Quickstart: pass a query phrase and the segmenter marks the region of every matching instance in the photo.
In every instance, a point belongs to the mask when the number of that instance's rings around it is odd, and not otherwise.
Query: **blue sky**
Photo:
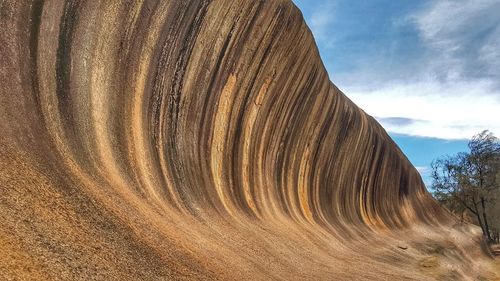
[[[331,79],[342,91],[365,111],[376,118],[389,133],[421,173],[426,183],[430,184],[429,173],[431,161],[440,156],[466,150],[467,139],[487,128],[498,136],[500,129],[500,0],[423,0],[419,1],[369,0],[293,0],[300,9],[315,38],[323,60]]]

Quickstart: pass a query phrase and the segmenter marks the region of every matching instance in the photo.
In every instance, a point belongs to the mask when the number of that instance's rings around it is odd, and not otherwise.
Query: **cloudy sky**
[[[313,32],[325,65],[332,81],[363,109],[378,120],[395,140],[422,174],[426,183],[430,183],[428,175],[430,162],[441,155],[466,150],[467,139],[485,129],[500,135],[500,0],[432,0],[410,1],[377,0],[293,0],[302,11],[306,21]]]

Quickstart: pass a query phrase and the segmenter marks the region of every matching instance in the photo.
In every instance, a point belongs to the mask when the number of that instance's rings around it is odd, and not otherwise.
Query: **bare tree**
[[[437,160],[432,163],[432,175],[433,181],[432,188],[437,199],[453,212],[462,216],[465,211],[471,212],[478,224],[481,228],[485,237],[491,242],[498,239],[498,229],[490,224],[492,217],[496,223],[500,217],[493,217],[495,208],[497,193],[499,188],[500,146],[499,140],[490,131],[484,131],[479,134],[475,135],[469,142],[468,146],[470,151],[459,153],[454,156],[447,156]]]

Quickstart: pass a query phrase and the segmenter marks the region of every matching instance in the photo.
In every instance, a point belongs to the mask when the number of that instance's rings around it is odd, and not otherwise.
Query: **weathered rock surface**
[[[189,1],[0,1],[0,280],[129,280],[207,279],[212,280],[307,280],[473,278],[489,274],[479,261],[488,258],[479,252],[477,229],[465,230],[452,227],[454,220],[431,199],[414,167],[375,120],[363,112],[331,83],[321,61],[312,36],[299,11],[290,1],[197,0]]]

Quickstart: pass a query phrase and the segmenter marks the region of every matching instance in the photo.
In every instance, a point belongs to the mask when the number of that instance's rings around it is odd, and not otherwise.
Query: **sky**
[[[500,0],[352,0],[292,0],[300,9],[315,38],[324,64],[333,83],[366,112],[376,118],[396,142],[421,174],[426,185],[430,186],[430,165],[433,160],[443,155],[452,155],[467,150],[467,139],[487,128],[496,135],[500,136]]]

